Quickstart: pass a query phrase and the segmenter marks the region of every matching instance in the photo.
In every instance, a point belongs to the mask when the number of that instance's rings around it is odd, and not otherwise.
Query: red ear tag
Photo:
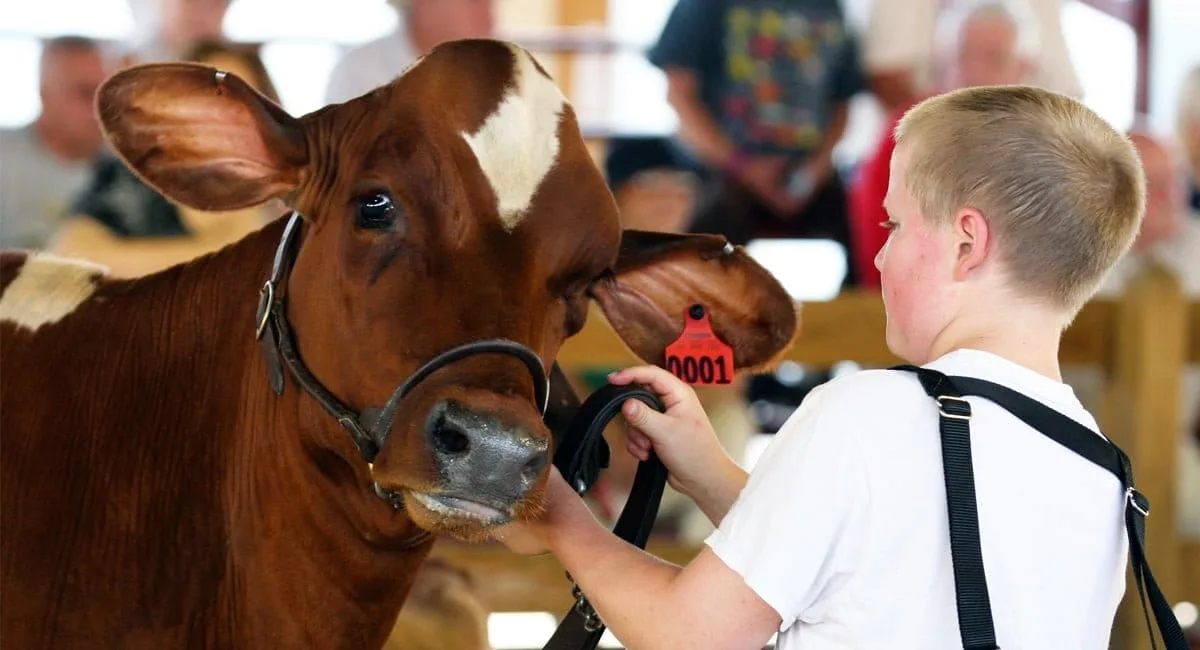
[[[708,314],[702,305],[695,304],[685,313],[685,327],[680,337],[665,348],[667,370],[687,383],[695,385],[716,385],[731,384],[734,375],[733,354],[731,347],[719,339],[712,330]]]

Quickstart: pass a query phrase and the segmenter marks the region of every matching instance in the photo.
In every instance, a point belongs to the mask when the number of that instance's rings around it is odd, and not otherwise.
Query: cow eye
[[[372,193],[357,200],[357,213],[356,222],[358,227],[366,229],[385,229],[392,226],[396,218],[396,209],[393,199],[385,193]]]

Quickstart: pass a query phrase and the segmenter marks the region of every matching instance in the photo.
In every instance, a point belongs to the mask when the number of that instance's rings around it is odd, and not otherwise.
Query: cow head
[[[302,357],[317,379],[355,410],[380,405],[413,370],[439,353],[473,340],[503,338],[529,346],[549,368],[564,340],[581,329],[593,298],[630,349],[648,362],[663,363],[664,348],[679,336],[688,305],[706,304],[716,333],[734,348],[736,367],[752,367],[769,361],[789,343],[797,326],[792,302],[771,275],[719,237],[621,232],[615,203],[582,138],[572,107],[529,53],[501,41],[475,40],[444,43],[393,82],[360,97],[295,119],[236,77],[194,64],[157,64],[126,69],[109,80],[98,95],[98,112],[112,146],[142,178],[175,201],[200,210],[232,210],[280,197],[304,216],[303,233],[288,284],[288,313]],[[425,529],[477,540],[494,526],[538,513],[552,441],[535,404],[530,372],[513,356],[489,354],[462,359],[437,370],[405,396],[372,469],[375,482],[401,495],[413,520]],[[342,431],[318,442],[360,464]]]

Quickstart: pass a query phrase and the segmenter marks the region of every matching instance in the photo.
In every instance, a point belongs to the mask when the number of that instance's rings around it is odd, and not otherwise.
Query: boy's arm
[[[588,598],[602,620],[626,646],[651,649],[684,647],[761,648],[774,632],[839,593],[845,577],[854,574],[861,550],[869,538],[865,512],[870,499],[864,456],[855,434],[841,423],[823,427],[812,392],[759,461],[741,494],[697,556],[684,569],[666,563],[620,540],[602,526],[555,470],[549,479],[544,520],[513,525],[498,532],[498,538],[516,553],[552,551]]]
[[[746,485],[749,475],[730,459],[727,463],[714,470],[710,480],[695,487],[688,495],[716,528],[722,521]]]
[[[557,473],[552,478],[547,497],[550,502],[547,544],[612,632],[625,646],[648,649],[692,647],[756,650],[763,647],[780,625],[780,615],[754,592],[742,578],[706,547],[684,568],[670,564],[621,540],[600,524]],[[511,537],[501,537],[505,543],[514,546]]]

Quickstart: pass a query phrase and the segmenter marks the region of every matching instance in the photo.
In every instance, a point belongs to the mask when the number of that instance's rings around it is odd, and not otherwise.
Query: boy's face
[[[921,212],[916,200],[906,187],[905,172],[908,156],[907,145],[899,145],[892,158],[889,186],[884,205],[889,215],[890,236],[875,258],[875,264],[881,275],[882,295],[885,307],[887,343],[892,352],[912,363],[923,363],[944,323],[948,322],[951,291],[947,291],[953,270],[954,248],[948,228],[932,225]]]

